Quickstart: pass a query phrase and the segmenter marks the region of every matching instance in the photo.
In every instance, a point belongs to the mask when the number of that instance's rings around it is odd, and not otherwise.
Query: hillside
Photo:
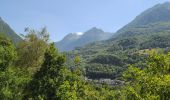
[[[80,47],[86,45],[86,44],[98,41],[105,40],[109,39],[112,35],[111,33],[104,32],[103,30],[99,29],[94,27],[94,28],[91,29],[83,33],[84,34],[71,33],[64,37],[63,40],[59,41],[60,42],[55,43],[56,47],[60,49],[58,50],[65,51],[69,51],[75,49],[76,47]]]
[[[134,19],[133,21],[126,25],[122,28],[119,30],[118,30],[117,34],[127,34],[127,32],[131,31],[138,33],[145,33],[156,32],[160,31],[169,30],[170,28],[169,29],[170,16],[169,11],[170,13],[170,3],[168,2],[167,2],[163,4],[158,4],[151,8],[150,8],[147,10],[143,12]]]
[[[170,3],[166,2],[168,3],[160,4],[159,4],[145,11],[138,16],[131,22],[119,30],[111,39],[104,41],[89,44],[81,48],[78,48],[72,52],[68,53],[68,57],[73,57],[71,56],[79,55],[82,59],[84,68],[85,68],[86,73],[87,77],[92,78],[116,78],[120,77],[122,72],[127,68],[128,64],[136,64],[139,66],[144,67],[146,63],[141,63],[146,57],[145,52],[146,50],[146,52],[151,49],[159,50],[160,49],[164,51],[162,52],[166,52],[170,51]]]
[[[11,29],[9,25],[2,20],[2,18],[0,18],[0,35],[4,35],[11,39],[15,45],[17,43],[20,41],[21,41],[21,37],[20,37]]]

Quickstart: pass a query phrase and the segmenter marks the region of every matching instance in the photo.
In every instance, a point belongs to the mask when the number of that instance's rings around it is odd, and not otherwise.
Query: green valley
[[[48,32],[46,27],[39,30],[28,28],[25,29],[26,34],[23,35],[22,38],[18,35],[0,18],[0,92],[0,100],[169,100],[170,98],[170,2],[156,5],[153,7],[148,9],[139,15],[131,22],[116,32],[105,32],[102,30],[95,27],[83,33],[80,32],[67,34],[61,42],[51,42],[50,38],[51,34]]]

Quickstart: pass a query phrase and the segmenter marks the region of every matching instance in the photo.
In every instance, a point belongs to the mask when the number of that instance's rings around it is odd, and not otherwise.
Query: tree
[[[21,100],[23,96],[23,92],[25,85],[29,82],[31,78],[27,73],[28,72],[20,69],[21,68],[11,66],[9,67],[5,70],[6,71],[0,72],[0,99],[3,100]]]
[[[43,61],[44,57],[44,55],[46,48],[48,48],[49,33],[47,32],[46,28],[44,28],[40,31],[31,30],[27,28],[25,30],[27,33],[27,35],[23,36],[24,40],[20,42],[18,46],[17,45],[17,49],[19,57],[19,58],[17,62],[17,66],[19,66],[23,68],[27,68],[31,71],[29,72],[36,72],[40,67]]]
[[[34,75],[33,80],[27,85],[25,93],[26,91],[25,99],[28,98],[32,98],[38,100],[41,98],[46,99],[57,99],[58,97],[56,95],[57,88],[59,84],[58,83],[58,79],[57,79],[59,74],[59,70],[62,69],[63,65],[65,62],[65,58],[64,56],[59,54],[57,50],[55,49],[54,44],[51,44],[49,48],[46,50],[45,55],[45,59],[39,71]]]
[[[34,99],[39,100],[43,99],[48,100],[54,99],[55,100],[74,100],[93,97],[93,93],[92,88],[88,85],[87,84],[77,72],[77,70],[73,71],[73,72],[68,69],[68,68],[64,66],[65,61],[65,57],[62,55],[55,49],[54,44],[53,44],[46,50],[45,54],[45,58],[44,62],[41,67],[39,71],[35,74],[32,80],[27,86],[25,89],[25,94],[24,99]],[[95,95],[94,98],[96,98]]]
[[[122,94],[126,95],[126,99],[134,99],[141,100],[139,99],[154,100],[168,100],[170,97],[170,61],[169,63],[170,57],[170,53],[168,54],[161,54],[151,53],[147,61],[147,67],[143,69],[137,68],[133,66],[130,66],[126,72],[125,71],[124,76],[126,80],[126,85],[123,93]]]
[[[9,65],[13,63],[13,62],[16,58],[17,54],[16,56],[16,52],[14,46],[9,39],[3,36],[0,36],[0,71],[5,71],[5,70]]]
[[[16,51],[14,46],[8,38],[1,36],[0,37],[0,99],[3,100],[7,100],[11,99],[16,100],[21,99],[22,95],[23,95],[22,93],[24,85],[29,79],[30,78],[26,76],[28,75],[23,70],[21,71],[18,67],[14,66],[13,65],[14,61],[16,61],[17,55]]]

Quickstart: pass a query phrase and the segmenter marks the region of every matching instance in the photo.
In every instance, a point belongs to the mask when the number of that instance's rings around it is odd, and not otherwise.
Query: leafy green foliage
[[[150,55],[150,56],[147,63],[147,67],[143,69],[137,68],[133,66],[130,66],[126,72],[124,74],[126,81],[125,91],[126,99],[145,99],[156,100],[160,99],[163,100],[167,100],[170,98],[169,93],[170,95],[170,71],[170,66],[169,59],[170,61],[170,57],[169,53],[168,55],[161,54],[159,55],[154,53]]]
[[[58,82],[57,76],[59,75],[59,70],[62,68],[65,61],[65,58],[62,56],[60,56],[54,47],[54,45],[52,45],[49,47],[50,48],[46,50],[45,55],[45,59],[43,64],[42,65],[42,66],[38,72],[34,75],[33,79],[30,83],[26,89],[30,90],[25,94],[28,94],[24,97],[29,98],[39,99],[39,97],[46,99],[57,99],[56,92],[57,91],[56,89],[58,86],[57,82]]]
[[[23,95],[24,88],[26,85],[31,79],[31,78],[27,73],[29,72],[19,69],[21,68],[12,67],[10,67],[5,70],[7,71],[0,72],[0,81],[1,79],[0,86],[0,99],[2,100],[6,99],[4,100],[21,100],[24,94]]]
[[[4,71],[12,62],[13,64],[13,62],[16,58],[16,52],[13,45],[10,41],[10,40],[5,37],[1,36],[0,37],[0,71]]]
[[[18,44],[20,45],[17,46],[17,50],[19,57],[17,62],[17,66],[19,66],[23,68],[27,68],[31,71],[29,72],[34,72],[38,70],[40,67],[43,61],[44,57],[44,55],[46,48],[48,48],[49,33],[47,32],[46,28],[44,28],[40,31],[31,30],[27,28],[26,27],[26,32],[28,32],[28,33],[25,37],[24,35],[24,40]]]
[[[14,67],[12,67],[14,63],[15,60],[16,62],[17,54],[15,48],[9,39],[5,37],[1,36],[0,37],[0,99],[3,100],[3,99],[7,100],[11,99],[16,100],[21,99],[23,94],[24,85],[29,81],[30,77],[26,74],[27,72],[18,68]]]

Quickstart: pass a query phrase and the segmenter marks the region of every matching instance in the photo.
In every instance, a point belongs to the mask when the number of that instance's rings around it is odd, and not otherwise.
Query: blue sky
[[[45,25],[50,33],[51,37],[50,37],[52,41],[58,41],[62,39],[66,34],[73,32],[84,32],[93,27],[97,27],[103,29],[104,31],[111,32],[115,32],[122,27],[131,21],[138,15],[143,11],[159,3],[163,3],[170,0],[1,0],[0,7],[0,17],[5,21],[18,33],[24,33],[24,28],[27,27],[38,29],[42,28]]]

